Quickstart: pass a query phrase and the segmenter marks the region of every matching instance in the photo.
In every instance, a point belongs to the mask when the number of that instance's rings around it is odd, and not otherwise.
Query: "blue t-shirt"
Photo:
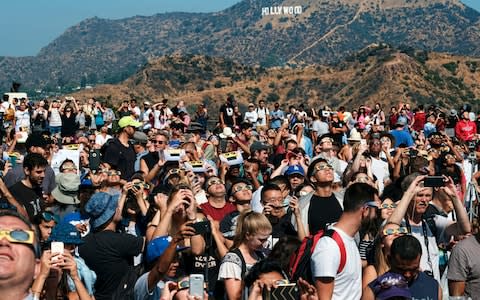
[[[395,143],[394,147],[397,148],[401,144],[406,144],[407,147],[412,147],[414,144],[413,140],[409,132],[402,130],[391,130],[390,133],[391,134],[393,135],[395,139]]]

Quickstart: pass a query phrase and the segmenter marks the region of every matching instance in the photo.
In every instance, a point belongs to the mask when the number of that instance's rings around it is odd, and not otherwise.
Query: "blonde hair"
[[[251,210],[248,210],[240,214],[238,218],[234,240],[233,244],[232,249],[238,248],[242,243],[246,241],[247,234],[253,235],[261,231],[266,231],[271,232],[272,228],[271,224],[264,214],[255,212]]]

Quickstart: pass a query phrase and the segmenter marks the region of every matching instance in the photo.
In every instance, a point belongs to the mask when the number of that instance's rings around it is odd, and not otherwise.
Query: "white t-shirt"
[[[340,264],[340,249],[336,242],[331,237],[323,237],[318,241],[311,258],[312,275],[316,278],[321,277],[330,277],[335,278],[332,299],[343,300],[357,300],[361,298],[362,294],[362,268],[360,255],[355,239],[336,227],[330,227],[339,233],[344,243],[346,251],[346,262],[343,270],[337,274],[338,268]]]
[[[388,163],[380,159],[377,159],[372,157],[371,159],[372,163],[371,164],[372,172],[377,178],[379,194],[382,194],[384,187],[384,180],[390,178]]]
[[[246,121],[250,123],[255,125],[257,121],[258,117],[257,113],[254,111],[246,111],[245,114],[244,121]]]
[[[312,125],[312,130],[316,132],[317,136],[319,137],[329,132],[329,127],[327,123],[320,120],[315,120]]]
[[[258,117],[257,121],[257,125],[264,126],[268,125],[266,123],[267,114],[268,116],[269,114],[269,112],[268,108],[264,107],[264,108],[257,107],[255,111],[257,113]]]
[[[107,134],[105,137],[103,135],[99,134],[96,136],[95,143],[96,144],[101,146],[104,145],[106,141],[112,138],[112,136]]]
[[[62,122],[60,113],[59,112],[58,108],[52,108],[50,114],[49,126],[52,127],[57,127],[62,126]]]
[[[16,111],[15,112],[15,116],[16,124],[15,122],[17,132],[20,131],[20,128],[26,128],[28,132],[29,129],[30,131],[30,115],[28,111],[29,110],[20,111],[22,110],[18,110]]]

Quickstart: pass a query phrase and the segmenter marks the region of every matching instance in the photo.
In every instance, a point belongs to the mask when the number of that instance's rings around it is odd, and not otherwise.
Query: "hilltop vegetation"
[[[172,55],[153,60],[131,77],[119,85],[103,85],[75,94],[76,97],[96,97],[115,104],[124,99],[150,100],[157,101],[166,98],[176,101],[185,100],[192,110],[197,103],[204,103],[214,110],[222,104],[228,94],[234,95],[243,107],[248,103],[265,99],[269,104],[278,101],[285,105],[304,103],[311,107],[318,108],[322,105],[356,107],[362,104],[382,103],[387,107],[401,100],[415,104],[437,104],[443,106],[456,106],[460,103],[471,103],[475,105],[480,97],[480,59],[421,51],[416,51],[410,48],[395,49],[385,44],[376,44],[365,48],[336,66],[314,65],[306,67],[275,67],[271,68],[251,67],[221,58],[193,55],[188,56]]]

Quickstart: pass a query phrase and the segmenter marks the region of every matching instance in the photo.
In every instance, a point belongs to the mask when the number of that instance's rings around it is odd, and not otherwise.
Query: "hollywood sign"
[[[275,15],[295,15],[302,14],[303,11],[302,6],[273,6],[271,7],[263,7],[262,10],[262,16]]]

